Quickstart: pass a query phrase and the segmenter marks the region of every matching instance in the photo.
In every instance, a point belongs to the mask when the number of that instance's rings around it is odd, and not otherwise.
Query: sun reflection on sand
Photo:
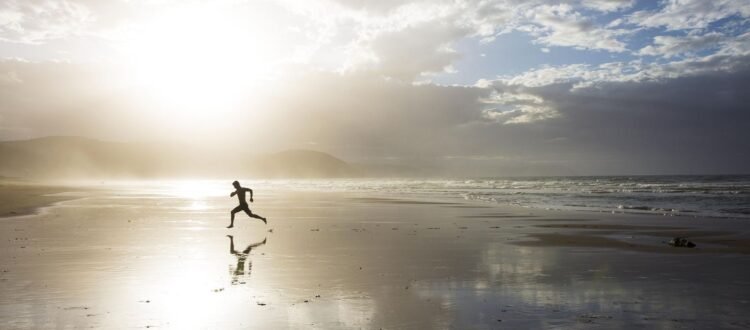
[[[216,197],[225,195],[225,192],[230,191],[231,187],[227,184],[222,186],[220,181],[206,180],[182,180],[176,181],[166,182],[165,186],[167,195],[195,200],[205,199],[211,197]]]
[[[193,200],[190,205],[188,207],[184,208],[189,211],[203,211],[209,209],[208,205],[205,201],[199,200]]]
[[[212,291],[205,290],[214,281],[211,277],[211,273],[205,271],[205,265],[199,262],[193,262],[181,267],[180,275],[162,282],[160,286],[162,294],[154,298],[155,301],[159,300],[162,307],[162,312],[166,315],[168,319],[178,324],[171,324],[178,328],[184,328],[193,327],[200,324],[206,324],[208,320],[203,319],[207,313],[205,312],[210,312],[210,308],[206,308],[208,303],[215,299]]]
[[[265,318],[256,308],[261,308],[258,303],[272,296],[267,291],[250,283],[252,255],[242,255],[242,262],[228,251],[229,241],[208,239],[221,245],[213,245],[207,252],[205,239],[195,238],[185,242],[183,247],[179,249],[165,245],[166,249],[155,254],[149,253],[138,259],[132,270],[135,277],[120,289],[117,300],[123,301],[144,323],[140,326],[179,329],[220,328],[227,322],[236,326],[238,321],[237,315],[243,315],[250,322]],[[238,245],[238,249],[246,249],[245,245]],[[236,269],[238,263],[241,268]]]
[[[211,209],[210,200],[228,195],[227,191],[229,191],[226,184],[222,185],[222,182],[211,180],[182,180],[176,181],[166,182],[163,194],[179,199],[186,200],[187,205],[178,208],[181,210],[188,211],[206,211]]]

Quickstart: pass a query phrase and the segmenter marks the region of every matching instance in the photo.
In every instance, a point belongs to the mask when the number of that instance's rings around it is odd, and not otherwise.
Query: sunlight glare
[[[204,180],[183,180],[166,183],[168,190],[167,194],[173,196],[180,198],[188,199],[195,202],[203,203],[207,198],[228,195],[231,190],[228,184],[216,181]]]
[[[205,4],[188,6],[155,16],[136,31],[124,50],[132,67],[130,74],[135,84],[169,116],[179,114],[179,117],[197,122],[222,117],[228,112],[236,109],[241,102],[250,97],[258,85],[271,74],[273,57],[267,50],[272,43],[251,21],[232,14],[228,8]]]

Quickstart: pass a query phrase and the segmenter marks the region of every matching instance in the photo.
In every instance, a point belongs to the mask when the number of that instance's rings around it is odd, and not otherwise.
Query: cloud
[[[178,138],[191,143],[210,141],[232,146],[235,140],[264,142],[253,146],[258,152],[314,146],[350,160],[374,161],[388,159],[421,168],[431,166],[454,171],[471,167],[471,175],[742,172],[750,167],[747,97],[743,88],[750,83],[750,36],[742,22],[718,31],[707,27],[721,20],[747,17],[744,1],[670,1],[654,11],[640,11],[621,19],[610,19],[634,6],[632,1],[582,0],[561,5],[543,0],[334,2],[286,0],[261,13],[269,22],[263,30],[272,41],[281,34],[291,34],[294,47],[277,53],[291,55],[277,89],[259,96],[257,102],[241,104],[216,120],[192,120],[193,126],[183,128],[181,120],[191,121],[190,114],[164,111],[101,64],[0,60],[0,138],[24,138],[54,134],[83,135],[115,140]],[[0,36],[5,42],[39,44],[83,34],[117,42],[121,32],[140,22],[136,13],[164,2],[128,2],[111,8],[95,1],[35,2],[4,2],[0,7]],[[597,63],[562,57],[560,64],[510,70],[522,73],[482,79],[474,86],[440,86],[422,82],[426,75],[447,71],[461,58],[462,40],[480,40],[480,47],[511,31],[525,32],[539,47],[566,47],[596,51]],[[631,38],[641,31],[653,44],[631,50]],[[227,7],[237,11],[258,9],[230,0]],[[201,78],[190,66],[179,72],[186,79]],[[64,3],[75,9],[50,10]],[[219,77],[210,84],[230,84]]]
[[[488,82],[479,82],[484,88],[488,88],[493,92],[482,101],[491,108],[483,109],[483,117],[491,121],[506,124],[524,124],[558,117],[559,113],[542,98],[536,95],[525,92],[526,86],[499,84],[492,84]]]
[[[667,36],[655,36],[653,44],[642,48],[639,52],[640,55],[658,56],[669,58],[685,54],[689,55],[699,51],[719,47],[721,42],[727,39],[723,34],[716,32],[710,32],[700,35],[690,35],[681,37]]]
[[[312,21],[313,32],[328,35],[315,47],[322,56],[315,56],[311,59],[326,62],[328,57],[341,58],[337,65],[327,66],[329,70],[343,72],[377,72],[381,75],[406,81],[412,81],[425,74],[445,71],[458,56],[452,47],[456,42],[470,33],[470,28],[458,23],[460,19],[460,5],[452,1],[443,1],[329,2],[287,2],[288,9],[302,15],[299,19]],[[307,62],[313,66],[317,63]]]
[[[684,39],[679,38],[667,39],[659,39],[664,47],[654,48],[646,48],[648,52],[663,51],[668,58],[671,53],[677,54],[688,49],[698,50],[708,45],[713,38],[720,38],[725,41],[720,43],[717,51],[703,56],[695,56],[667,62],[645,62],[639,59],[627,62],[611,62],[598,65],[580,64],[574,64],[558,66],[545,66],[516,75],[502,77],[498,79],[502,84],[535,87],[557,84],[570,84],[572,89],[585,88],[611,82],[658,82],[670,79],[706,74],[733,72],[745,69],[748,65],[747,59],[750,54],[750,32],[732,39],[724,38],[717,34],[709,34],[706,38]]]
[[[207,136],[199,130],[186,134],[153,114],[161,110],[133,100],[137,95],[90,67],[59,63],[0,62],[0,73],[14,72],[20,82],[0,89],[0,106],[4,109],[1,135],[6,138],[55,134],[92,136],[111,139],[132,139],[177,138],[194,143],[204,139],[216,139],[230,147],[234,141],[264,141],[253,146],[257,152],[306,147],[313,141],[317,149],[330,152],[352,161],[376,162],[388,159],[402,164],[462,173],[453,165],[469,166],[475,175],[738,172],[750,165],[749,131],[744,128],[750,117],[745,107],[750,100],[742,88],[750,83],[750,58],[735,57],[732,71],[694,70],[694,74],[656,80],[612,79],[603,74],[596,85],[574,88],[585,70],[628,70],[617,66],[568,68],[567,79],[545,79],[546,84],[521,84],[517,81],[489,81],[474,87],[414,85],[368,73],[336,74],[317,72],[300,73],[258,104],[238,108],[217,124],[227,126],[206,128]],[[225,136],[216,131],[233,132]],[[446,154],[455,158],[445,161]]]
[[[598,26],[589,19],[577,12],[569,5],[557,5],[555,6],[540,6],[529,12],[531,24],[529,29],[533,35],[537,36],[536,41],[544,45],[572,47],[580,49],[587,49],[604,50],[612,52],[626,52],[626,44],[618,40],[617,37],[627,32],[623,30],[615,30]]]
[[[0,3],[0,41],[16,43],[37,44],[73,35],[83,30],[91,21],[91,14],[87,7],[72,1],[11,0]]]
[[[425,3],[429,2],[425,0],[419,1],[389,0],[372,1],[366,0],[337,0],[336,2],[343,6],[357,10],[362,10],[375,15],[384,15],[400,7],[417,3]]]
[[[734,38],[726,40],[722,45],[719,51],[718,50],[713,56],[741,56],[750,53],[750,32],[747,32]]]
[[[731,16],[738,15],[744,18],[750,17],[750,1],[746,0],[714,0],[710,1],[698,0],[668,0],[662,8],[654,11],[638,11],[630,16],[629,21],[640,26],[653,28],[658,27],[664,27],[670,30],[695,29],[702,29],[707,27],[712,23]]]
[[[381,70],[383,75],[403,80],[422,81],[422,76],[447,71],[460,57],[454,46],[464,38],[479,38],[489,43],[499,34],[517,31],[528,32],[539,45],[617,52],[626,52],[626,44],[619,40],[628,31],[600,26],[592,13],[582,14],[582,10],[593,9],[604,12],[626,8],[631,5],[629,1],[589,0],[560,5],[550,5],[548,0],[538,0],[380,1],[299,1],[295,0],[243,2],[227,1],[205,2],[203,6],[233,12],[264,13],[263,17],[252,16],[252,21],[273,19],[278,28],[270,24],[263,25],[263,33],[270,39],[285,39],[294,31],[293,44],[297,45],[293,51],[282,52],[286,62],[300,63],[326,70],[343,71]],[[5,2],[0,9],[0,41],[40,44],[77,35],[92,37],[91,42],[101,42],[115,48],[136,38],[143,24],[160,13],[177,11],[171,7],[198,6],[202,2],[155,1],[106,2],[87,0]],[[67,49],[56,47],[54,58]],[[105,53],[102,58],[111,57]]]
[[[743,166],[750,166],[750,152],[747,152],[750,132],[742,127],[750,118],[744,104],[750,100],[742,89],[750,80],[750,57],[735,58],[736,64],[731,72],[712,70],[697,70],[692,74],[669,78],[642,80],[603,79],[595,85],[575,88],[577,79],[557,79],[548,84],[528,86],[510,85],[500,81],[493,82],[492,88],[522,95],[521,100],[529,99],[531,105],[542,104],[546,109],[553,108],[555,116],[547,118],[535,118],[520,125],[504,125],[503,129],[513,127],[515,132],[510,136],[498,132],[493,141],[505,141],[534,150],[536,159],[546,159],[573,164],[583,173],[689,173],[744,172]],[[551,151],[542,140],[542,136],[557,148]],[[511,154],[522,155],[523,151],[513,150]]]
[[[596,7],[603,11],[629,7],[629,1],[590,1],[574,5],[546,5],[550,1],[538,0],[532,1],[506,0],[486,1],[464,0],[458,1],[346,2],[293,2],[290,6],[291,10],[305,13],[314,20],[324,17],[330,31],[351,31],[349,40],[343,40],[346,51],[345,60],[341,68],[346,71],[369,70],[380,70],[382,75],[404,80],[418,80],[423,75],[447,70],[459,57],[453,46],[462,39],[469,37],[481,38],[485,43],[490,42],[498,35],[516,30],[531,33],[537,43],[544,45],[621,52],[626,51],[626,44],[617,39],[628,31],[600,26],[592,19],[578,12],[575,8],[589,8]]]
[[[457,43],[466,38],[479,38],[490,43],[499,34],[518,31],[528,33],[544,50],[551,46],[622,53],[630,52],[626,40],[638,30],[629,23],[644,27],[699,28],[721,19],[733,16],[748,17],[747,1],[705,1],[687,0],[666,2],[657,10],[636,12],[624,19],[607,16],[612,12],[633,7],[633,0],[581,0],[561,4],[546,0],[374,1],[308,1],[286,0],[280,2],[262,1],[249,3],[233,1],[211,2],[211,6],[223,7],[234,12],[264,12],[279,22],[279,29],[264,27],[264,33],[273,38],[278,34],[289,35],[288,29],[296,32],[293,41],[297,45],[285,61],[336,71],[380,70],[382,75],[403,80],[422,81],[422,76],[448,71],[461,56],[456,50]],[[116,44],[129,37],[126,33],[151,13],[165,11],[171,6],[188,5],[178,1],[137,1],[105,3],[91,0],[27,1],[4,1],[0,6],[0,40],[8,42],[38,44],[77,35],[85,35]],[[653,44],[640,49],[637,54],[649,56],[660,54],[668,58],[705,49],[718,39],[717,32],[711,31],[681,36],[655,35]],[[270,10],[269,6],[283,8]]]
[[[633,6],[636,0],[583,0],[582,3],[583,6],[589,8],[605,12],[618,11],[624,9],[629,8]]]
[[[386,76],[411,81],[420,74],[443,71],[455,60],[460,56],[451,46],[454,41],[466,33],[466,31],[446,24],[430,22],[417,25],[401,30],[379,34],[366,43],[371,55],[372,62],[368,69],[376,71]]]
[[[559,113],[554,108],[538,104],[527,105],[523,104],[516,104],[509,110],[500,110],[494,109],[486,110],[484,114],[487,119],[488,119],[506,124],[521,124],[530,123],[542,120],[559,117]]]

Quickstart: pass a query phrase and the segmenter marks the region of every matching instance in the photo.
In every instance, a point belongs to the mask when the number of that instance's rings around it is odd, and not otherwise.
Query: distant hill
[[[295,178],[350,177],[363,175],[363,171],[329,154],[308,150],[292,150],[266,155],[253,155],[249,153],[238,155],[180,145],[110,142],[78,137],[46,137],[29,140],[0,142],[0,176],[32,178],[56,178],[63,179],[86,178],[142,178],[165,177],[224,177],[228,176],[247,177],[284,177]]]
[[[252,164],[253,170],[258,173],[263,173],[264,176],[279,177],[306,177],[310,178],[319,177],[341,177],[362,176],[362,171],[343,161],[326,153],[308,150],[289,150],[260,157],[256,157]]]

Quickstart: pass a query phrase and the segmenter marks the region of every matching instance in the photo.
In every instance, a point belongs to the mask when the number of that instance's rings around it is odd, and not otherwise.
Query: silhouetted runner
[[[249,201],[253,203],[253,191],[248,188],[241,187],[239,181],[234,181],[233,184],[236,190],[230,194],[230,198],[237,194],[240,204],[231,211],[231,224],[226,228],[232,228],[233,226],[235,215],[237,212],[244,211],[248,216],[262,220],[265,223],[267,223],[266,218],[260,216],[252,213],[245,199],[245,193],[249,192],[250,196]]]

